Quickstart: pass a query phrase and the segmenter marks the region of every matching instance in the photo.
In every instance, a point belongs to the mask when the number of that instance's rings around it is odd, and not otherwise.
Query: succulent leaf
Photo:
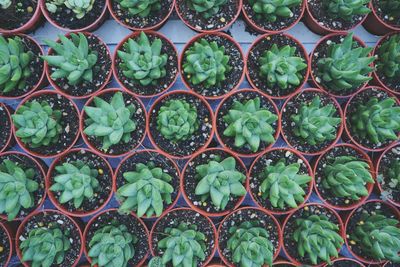
[[[275,22],[279,18],[289,18],[293,16],[293,8],[302,4],[302,0],[249,0],[249,3],[256,15],[256,18],[260,20],[265,20],[271,22]]]
[[[371,11],[368,7],[370,0],[355,0],[357,1],[351,0],[322,0],[323,9],[326,11],[329,16],[335,19],[341,19],[346,21],[350,21],[357,15],[365,15],[371,12]]]
[[[153,12],[160,11],[162,6],[161,4],[161,0],[116,0],[119,2],[121,9],[128,11],[129,13],[132,17],[137,16],[144,18],[149,17],[152,11]]]
[[[0,0],[0,8],[2,9],[6,9],[11,6],[12,2],[11,0]]]
[[[162,258],[160,257],[152,257],[149,262],[148,265],[148,267],[165,267],[165,266],[162,262]]]
[[[46,0],[46,9],[51,13],[55,13],[59,10],[58,6],[64,5],[74,13],[76,18],[78,19],[82,19],[85,15],[93,9],[93,7],[95,0]]]
[[[400,159],[396,158],[393,158],[390,163],[390,167],[388,168],[388,172],[387,177],[388,175],[388,180],[390,181],[388,185],[392,188],[396,188],[399,189],[400,187]]]
[[[189,7],[189,8],[197,13],[201,14],[204,19],[208,19],[215,15],[219,12],[223,5],[227,4],[227,0],[186,0]]]
[[[379,71],[384,74],[387,78],[392,79],[398,79],[400,76],[400,34],[393,34],[390,38],[384,41],[377,51],[378,58],[377,59],[376,66]],[[398,1],[399,7],[400,9],[400,1]]]

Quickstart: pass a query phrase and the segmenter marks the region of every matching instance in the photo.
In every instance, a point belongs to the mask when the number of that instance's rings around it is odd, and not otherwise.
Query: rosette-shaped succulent
[[[202,84],[206,88],[217,85],[220,85],[222,81],[226,80],[226,75],[232,68],[229,64],[230,56],[225,53],[225,46],[219,46],[216,41],[209,42],[203,38],[194,43],[185,53],[183,68],[184,75],[188,78],[193,85]]]
[[[24,44],[22,40],[19,36],[9,37],[7,39],[0,35],[0,92],[5,93],[11,92],[15,89],[24,89],[26,85],[26,79],[31,76],[31,71],[29,67],[29,64],[32,59],[33,55],[32,51],[25,51]]]
[[[368,74],[374,70],[370,65],[374,60],[376,58],[369,55],[373,48],[367,47],[360,47],[356,41],[353,41],[353,33],[349,33],[340,43],[331,42],[328,46],[326,57],[319,59],[317,63],[316,78],[317,82],[323,84],[329,90],[336,92],[348,91],[348,90],[357,88],[366,82],[372,79]]]
[[[400,188],[400,159],[392,159],[392,161],[390,163],[390,168],[388,168],[388,177],[390,182],[387,184],[392,188]]]
[[[236,161],[234,157],[229,157],[221,161],[220,157],[213,160],[211,160],[206,164],[200,165],[196,167],[196,176],[199,181],[195,189],[195,194],[200,196],[203,202],[210,198],[215,208],[219,210],[224,210],[228,202],[232,196],[244,196],[246,193],[246,187],[242,184],[246,181],[246,176],[236,169]]]
[[[378,49],[377,54],[378,56],[376,64],[377,69],[382,73],[388,78],[393,78],[400,77],[400,34],[393,34],[389,39],[384,41]],[[400,8],[400,0],[399,3]]]
[[[338,257],[338,249],[340,248],[344,241],[339,232],[339,226],[329,221],[329,218],[324,215],[311,215],[306,218],[299,218],[295,220],[296,226],[293,237],[296,243],[298,252],[301,257],[306,257],[310,259],[311,263],[315,265],[321,262],[319,261],[321,260],[331,265],[330,257]]]
[[[302,0],[249,0],[249,4],[251,5],[252,9],[256,14],[256,18],[260,20],[262,19],[266,20],[270,22],[275,22],[279,18],[289,18],[293,16],[292,8],[296,7],[301,5]]]
[[[84,133],[89,136],[94,136],[102,140],[102,150],[107,151],[110,146],[121,143],[121,142],[128,143],[131,137],[131,133],[136,130],[137,125],[136,124],[132,117],[136,110],[135,106],[131,103],[126,106],[123,96],[121,92],[116,92],[109,103],[99,97],[95,97],[93,103],[94,101],[95,106],[85,106],[84,111],[88,117],[85,121],[86,128],[84,129]]]
[[[388,16],[389,21],[392,21],[396,19],[400,18],[400,1],[398,0],[381,0],[380,2],[379,0],[379,5],[382,9],[383,13]]]
[[[295,136],[299,137],[306,143],[310,145],[314,145],[322,143],[326,141],[333,140],[336,138],[336,131],[338,126],[341,122],[341,117],[335,117],[336,110],[334,104],[328,104],[321,107],[321,101],[319,96],[315,96],[311,102],[312,103],[302,103],[298,114],[293,114],[291,117],[292,122],[294,122],[293,131]]]
[[[22,254],[22,262],[30,262],[30,266],[41,267],[48,267],[56,265],[60,265],[64,262],[65,254],[71,247],[69,239],[70,234],[68,230],[64,231],[56,226],[52,228],[36,228],[30,230],[27,238],[21,242],[20,247]]]
[[[161,0],[117,0],[123,10],[127,10],[131,16],[139,16],[143,18],[144,18],[149,16],[151,12],[158,11],[161,9]]]
[[[122,70],[123,75],[130,80],[131,80],[144,86],[157,84],[159,79],[166,76],[166,65],[168,57],[167,54],[161,54],[162,45],[162,41],[156,37],[151,44],[145,32],[141,32],[140,36],[137,41],[130,38],[123,45],[125,51],[118,50],[118,56],[121,60],[119,66]]]
[[[150,161],[146,164],[139,163],[135,165],[135,171],[131,171],[123,173],[126,183],[117,190],[117,196],[121,203],[119,211],[125,213],[135,212],[140,218],[144,215],[150,217],[154,215],[159,216],[161,215],[164,209],[164,204],[172,204],[171,195],[174,190],[171,184],[172,178],[168,173],[164,172],[162,168],[156,166],[155,163]]]
[[[96,231],[89,243],[88,255],[92,261],[92,266],[105,267],[128,267],[128,261],[134,257],[135,253],[135,248],[134,246],[138,240],[136,236],[130,233],[127,227],[119,222],[114,222],[110,225],[104,226]]]
[[[329,16],[335,19],[339,18],[346,21],[351,21],[355,15],[365,15],[371,12],[371,11],[368,7],[370,0],[322,0],[323,6]]]
[[[79,160],[80,161],[72,161],[68,163],[66,162],[61,165],[57,165],[55,168],[57,174],[54,178],[54,182],[50,189],[52,191],[61,193],[59,200],[61,204],[68,203],[66,202],[72,201],[76,209],[80,208],[82,204],[85,199],[91,199],[99,188],[99,183],[97,179],[98,174],[98,170],[90,168],[91,167]]]
[[[220,8],[227,3],[227,0],[186,0],[188,5],[190,9],[202,15],[204,19],[208,19],[215,15],[219,12]]]
[[[0,8],[2,9],[6,9],[11,6],[12,1],[10,0],[0,0]]]
[[[47,63],[55,69],[51,74],[51,79],[56,80],[65,78],[70,86],[80,84],[86,81],[90,83],[93,79],[93,69],[98,60],[97,53],[90,50],[87,38],[83,33],[71,33],[69,38],[62,35],[59,36],[61,42],[55,42],[51,40],[46,40],[44,41],[48,46],[54,50],[54,55],[41,56]]]
[[[300,170],[300,164],[298,163],[286,164],[285,159],[281,159],[274,165],[268,165],[259,176],[262,181],[259,190],[263,199],[268,199],[273,207],[283,209],[287,207],[295,208],[299,205],[296,203],[303,203],[305,194],[304,187],[311,181],[312,177],[305,174],[298,174]]]
[[[199,127],[197,111],[196,107],[186,101],[186,100],[173,99],[166,102],[160,109],[157,116],[157,128],[160,132],[165,138],[174,142],[178,142],[182,140],[187,140]]]
[[[349,115],[352,133],[361,139],[366,139],[375,144],[379,144],[388,140],[397,140],[397,136],[400,130],[400,107],[396,106],[396,100],[390,97],[380,101],[377,97],[371,97],[366,104],[358,103],[354,113]]]
[[[34,169],[30,168],[24,169],[23,167],[16,164],[10,160],[4,160],[0,165],[0,213],[8,215],[8,220],[10,221],[14,219],[20,211],[22,207],[26,209],[33,207],[34,203],[34,198],[33,193],[37,191],[40,185],[34,180],[35,174]]]
[[[165,228],[164,233],[166,237],[158,242],[158,248],[163,251],[162,258],[162,263],[166,265],[168,263],[175,267],[198,266],[198,262],[205,260],[206,243],[205,245],[206,236],[202,232],[198,231],[198,227],[194,224],[181,223],[177,226],[169,227]]]
[[[59,137],[63,130],[61,123],[61,119],[62,115],[60,110],[54,109],[45,101],[40,102],[33,100],[25,103],[18,108],[15,114],[12,115],[12,119],[17,130],[15,134],[23,143],[28,145],[32,148],[47,146],[54,144],[59,140]]]
[[[56,13],[58,10],[58,6],[64,5],[69,9],[75,13],[75,17],[78,19],[82,19],[87,13],[93,9],[93,7],[95,0],[46,0],[45,4],[47,9],[50,13]]]
[[[274,251],[274,247],[269,238],[269,234],[267,230],[261,226],[259,222],[255,221],[245,221],[239,225],[230,227],[229,231],[230,237],[227,243],[227,248],[232,254],[233,263],[238,264],[234,266],[248,267],[251,266],[253,267],[272,266]]]
[[[257,151],[260,145],[260,142],[263,141],[269,144],[273,143],[275,140],[274,136],[275,130],[273,127],[273,123],[277,122],[278,116],[268,110],[261,107],[261,101],[259,97],[248,100],[243,103],[235,101],[229,110],[228,114],[223,117],[224,122],[229,125],[228,126],[223,133],[224,136],[230,137],[234,137],[235,141],[234,145],[237,147],[242,147],[248,144],[253,152]]]
[[[388,260],[396,263],[400,263],[400,234],[399,221],[396,219],[389,218],[382,214],[377,214],[371,215],[367,213],[362,213],[359,221],[354,230],[350,235],[350,238],[357,244],[359,244],[360,249],[366,254],[376,260]]]
[[[296,51],[296,47],[294,47],[287,45],[280,48],[274,43],[270,49],[265,51],[259,61],[260,65],[260,75],[266,80],[268,87],[273,87],[277,85],[282,89],[286,89],[292,86],[299,86],[303,76],[300,72],[308,67],[304,59],[295,55]]]

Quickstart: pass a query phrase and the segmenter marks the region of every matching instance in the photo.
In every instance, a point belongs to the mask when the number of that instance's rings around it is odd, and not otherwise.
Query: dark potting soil
[[[204,234],[206,238],[205,242],[206,246],[205,257],[206,261],[210,257],[216,245],[214,238],[214,230],[212,225],[206,217],[197,212],[193,210],[173,210],[169,212],[163,217],[159,220],[157,224],[153,226],[153,233],[152,240],[150,240],[152,248],[156,255],[162,257],[164,251],[158,247],[158,242],[166,237],[164,232],[167,227],[177,227],[181,223],[185,223],[189,225],[196,225],[198,231]],[[203,266],[204,262],[199,260],[197,267]],[[166,267],[172,267],[171,262],[166,265]]]
[[[98,58],[96,63],[93,67],[93,78],[92,82],[84,81],[76,85],[72,85],[68,84],[68,80],[65,78],[61,78],[53,81],[59,88],[67,94],[73,96],[80,97],[89,95],[97,91],[107,83],[110,75],[112,62],[111,60],[111,56],[108,51],[107,47],[100,39],[93,35],[86,35],[88,42],[89,46],[89,50],[95,53]],[[56,69],[56,68],[49,66],[52,74]],[[52,50],[52,55],[54,55],[54,50]]]
[[[309,205],[299,209],[290,217],[283,231],[283,240],[284,240],[283,244],[286,250],[292,257],[296,259],[303,264],[311,265],[311,261],[307,256],[303,257],[300,256],[297,249],[297,243],[294,239],[294,233],[297,227],[295,223],[296,219],[301,218],[307,218],[311,215],[325,215],[329,220],[331,222],[341,227],[339,224],[339,220],[332,211],[322,206],[317,204],[312,204],[314,205]]]
[[[276,83],[272,88],[267,85],[265,77],[261,76],[260,69],[261,68],[260,59],[268,49],[269,51],[275,43],[279,49],[287,45],[292,47],[296,47],[295,56],[303,58],[305,63],[307,64],[306,55],[302,47],[293,39],[281,34],[274,35],[270,35],[256,43],[248,55],[247,62],[247,71],[251,80],[256,88],[262,91],[271,96],[275,97],[279,97],[286,96],[292,93],[299,88],[289,84],[287,89],[281,89]],[[303,77],[300,82],[300,86],[306,78],[307,68],[299,72]]]
[[[286,138],[288,143],[294,148],[301,152],[310,153],[316,153],[325,149],[335,142],[335,140],[327,140],[322,143],[315,145],[310,145],[304,140],[300,137],[295,136],[293,129],[294,123],[291,118],[291,116],[299,113],[301,105],[304,103],[310,104],[314,98],[314,97],[319,96],[321,101],[321,107],[331,104],[335,106],[336,110],[335,114],[333,116],[337,118],[341,118],[338,108],[333,101],[327,94],[319,92],[311,91],[305,91],[291,98],[290,100],[282,111],[282,133]],[[340,123],[337,127],[337,132],[340,127]]]
[[[133,104],[136,110],[131,119],[136,123],[136,129],[131,133],[131,137],[128,143],[122,141],[118,144],[112,145],[110,147],[106,152],[106,154],[113,155],[118,155],[123,154],[134,149],[141,143],[142,139],[145,134],[146,117],[145,112],[141,103],[134,97],[126,93],[122,92],[124,100],[126,106],[130,104]],[[91,145],[95,147],[96,149],[105,153],[102,149],[103,144],[101,139],[95,136],[86,136],[87,140],[89,141]],[[116,92],[112,91],[113,92],[107,92],[97,96],[109,103]],[[88,118],[85,112],[83,117],[84,121]],[[84,129],[88,126],[84,123]],[[87,104],[93,106],[92,102]]]
[[[384,10],[382,10],[381,5],[384,1],[376,0],[371,0],[372,6],[373,6],[378,17],[384,21],[386,23],[392,26],[399,27],[400,25],[400,16],[394,17],[390,17],[390,16],[386,14]]]
[[[356,110],[359,104],[366,104],[372,97],[376,97],[380,101],[381,101],[389,97],[395,97],[390,95],[386,91],[380,90],[377,88],[372,89],[365,90],[355,95],[354,97],[348,105],[346,115],[345,113],[346,119],[347,129],[352,136],[355,141],[363,146],[368,148],[377,149],[385,147],[394,141],[392,140],[386,140],[385,142],[376,144],[371,142],[368,138],[361,138],[356,135],[353,131],[352,126],[350,120],[350,115],[356,114]],[[396,134],[399,135],[400,131],[397,131]],[[398,107],[398,104],[393,105]]]
[[[6,9],[0,8],[0,29],[11,30],[19,28],[26,24],[33,16],[35,12],[39,7],[38,0],[11,0],[11,5]]]
[[[212,127],[212,115],[206,105],[201,99],[193,95],[185,93],[173,93],[159,100],[150,112],[149,133],[154,141],[160,149],[176,157],[185,157],[191,155],[205,145],[211,137]],[[199,123],[199,127],[188,139],[177,142],[173,142],[165,138],[157,128],[157,117],[160,109],[165,103],[171,99],[184,100],[197,109],[197,119]]]
[[[120,22],[130,27],[140,29],[152,27],[158,24],[163,21],[174,7],[173,0],[166,0],[160,1],[161,9],[157,11],[151,11],[147,17],[141,17],[138,15],[134,15],[130,14],[128,10],[121,8],[120,1],[116,0],[111,1],[112,8],[111,12],[120,20]]]
[[[12,131],[11,127],[12,123],[10,119],[9,114],[6,109],[9,108],[4,105],[5,104],[0,104],[0,151],[4,150],[8,145],[7,143],[10,137],[11,134],[12,136]]]
[[[300,163],[300,168],[298,174],[301,175],[310,175],[309,170],[305,162],[297,155],[288,150],[282,149],[274,150],[267,153],[262,156],[255,162],[251,171],[251,175],[249,176],[250,182],[249,190],[252,195],[259,205],[263,207],[268,210],[282,212],[292,209],[289,207],[282,209],[273,207],[268,199],[264,199],[262,196],[258,195],[260,191],[259,189],[265,178],[260,176],[264,171],[266,167],[272,165],[276,165],[281,159],[285,159],[287,165],[295,163]],[[306,197],[311,188],[311,184],[309,183],[302,187],[306,194],[303,196]],[[299,206],[302,203],[298,203]]]
[[[232,157],[232,155],[222,150],[217,150],[209,150],[205,151],[192,160],[188,165],[184,174],[184,180],[183,184],[184,190],[188,198],[193,204],[195,206],[202,210],[206,211],[208,213],[219,213],[233,210],[238,202],[242,197],[235,196],[231,196],[224,210],[220,210],[216,208],[209,197],[204,203],[201,199],[201,196],[195,195],[195,190],[201,178],[197,177],[196,167],[200,165],[206,164],[211,161],[219,157],[221,161],[229,157]],[[235,169],[245,175],[247,174],[246,169],[237,159]],[[242,184],[246,187],[246,179]]]
[[[111,193],[112,189],[112,174],[105,159],[94,153],[89,151],[83,150],[69,152],[63,156],[58,162],[56,166],[62,166],[63,163],[69,163],[79,161],[81,161],[88,165],[92,169],[98,170],[98,174],[97,179],[99,183],[99,186],[97,190],[95,190],[93,197],[89,199],[85,197],[80,208],[76,209],[72,201],[62,204],[58,202],[58,206],[59,205],[64,208],[70,212],[79,213],[84,213],[93,211],[99,208],[108,198]],[[54,178],[59,174],[54,168],[50,174],[50,186],[54,184]],[[57,192],[52,192],[57,200],[61,197],[61,191]]]
[[[208,19],[205,19],[202,14],[196,12],[190,9],[188,5],[187,0],[176,0],[176,6],[177,12],[181,15],[182,19],[197,30],[204,30],[208,31],[221,29],[230,23],[235,17],[240,7],[238,0],[229,0],[222,6],[220,8],[219,12]]]
[[[358,263],[354,261],[343,259],[341,260],[339,260],[332,263],[332,265],[328,265],[328,266],[335,267],[359,267],[363,266]]]
[[[173,83],[178,73],[178,58],[177,53],[173,45],[160,36],[155,35],[147,33],[148,38],[151,43],[155,41],[156,39],[160,39],[162,42],[161,54],[167,54],[167,63],[165,66],[166,72],[166,76],[161,78],[157,80],[157,84],[144,86],[140,84],[140,83],[126,77],[123,73],[123,70],[119,66],[123,61],[116,55],[115,66],[117,70],[117,77],[119,81],[123,83],[124,87],[136,94],[146,96],[158,94],[168,89]],[[136,40],[141,36],[138,35],[130,39]],[[119,50],[126,52],[122,44]]]
[[[382,156],[379,167],[378,171],[377,180],[381,186],[383,191],[381,194],[383,198],[387,198],[392,200],[400,204],[400,184],[395,184],[389,179],[388,174],[394,161],[396,160],[399,161],[400,159],[400,146],[395,146],[389,150]]]
[[[40,170],[39,166],[31,159],[25,155],[17,154],[4,154],[0,156],[0,164],[5,160],[9,160],[15,163],[19,166],[25,170],[31,168],[34,170],[35,174],[33,180],[37,182],[39,186],[37,190],[32,194],[33,200],[33,207],[26,209],[21,206],[20,210],[16,217],[17,218],[22,218],[26,216],[30,213],[34,211],[41,203],[45,194],[45,179],[44,174]],[[2,214],[6,216],[5,212]]]
[[[191,89],[204,96],[209,97],[218,97],[230,92],[232,90],[239,84],[243,75],[244,69],[244,59],[241,53],[240,48],[234,43],[228,39],[223,36],[210,34],[202,37],[201,39],[205,39],[209,42],[215,41],[219,47],[225,47],[225,55],[229,55],[229,60],[228,65],[232,67],[232,68],[229,72],[225,73],[226,79],[219,84],[206,88],[203,82],[197,85],[193,85],[191,81],[187,77],[183,70],[183,68],[181,65],[182,71],[181,75],[184,80],[190,85]],[[181,64],[183,65],[186,61],[186,56],[184,56]],[[186,53],[187,50],[195,44],[193,43],[182,53]]]
[[[224,103],[221,107],[216,115],[216,129],[224,145],[228,147],[232,150],[239,153],[244,154],[250,154],[254,153],[251,149],[249,145],[247,144],[240,148],[235,146],[235,137],[228,137],[223,135],[223,133],[229,125],[224,121],[223,117],[228,114],[229,110],[232,106],[235,101],[243,102],[259,97],[260,99],[260,104],[261,108],[269,110],[272,113],[278,115],[271,101],[266,97],[262,95],[256,91],[239,91],[226,99]],[[261,140],[259,148],[257,152],[264,150],[271,145]],[[274,137],[278,127],[278,120],[271,125],[275,130]]]
[[[227,247],[228,240],[231,236],[229,229],[234,226],[238,226],[244,222],[258,222],[258,226],[267,230],[269,234],[269,239],[272,243],[274,247],[273,255],[275,253],[279,244],[279,233],[278,228],[275,222],[271,216],[265,213],[260,210],[250,208],[236,211],[228,216],[226,220],[223,222],[221,227],[219,231],[219,235],[218,239],[220,250],[225,258],[231,263],[233,262],[232,256],[232,252]]]
[[[251,4],[250,6],[249,0],[244,0],[243,3],[243,10],[247,15],[248,19],[250,19],[254,24],[263,29],[266,31],[281,31],[289,27],[294,24],[301,15],[303,11],[303,3],[299,4],[299,5],[292,8],[291,9],[292,13],[293,11],[293,16],[288,18],[278,17],[276,21],[275,22],[271,22],[264,18],[257,18],[256,14],[253,10]]]
[[[0,96],[13,97],[17,97],[21,96],[34,89],[38,86],[41,79],[44,74],[44,64],[40,57],[43,55],[39,46],[35,42],[28,38],[18,35],[21,39],[24,46],[24,51],[26,52],[30,51],[33,53],[31,61],[29,63],[28,67],[31,71],[31,75],[26,79],[26,86],[22,89],[15,88],[15,89],[7,93],[0,92]],[[0,10],[0,21],[2,17]],[[0,23],[1,26],[1,20]]]
[[[128,266],[137,266],[142,259],[148,255],[149,248],[148,241],[148,234],[146,229],[144,225],[135,217],[131,215],[125,215],[121,214],[116,210],[110,210],[101,214],[88,226],[86,235],[84,238],[86,243],[84,244],[88,252],[90,248],[89,244],[94,235],[96,231],[108,225],[125,225],[130,233],[137,237],[137,242],[134,246],[135,252],[134,257],[128,261]]]
[[[385,267],[398,267],[398,263],[387,262],[384,266]]]
[[[280,267],[292,267],[296,265],[291,264],[281,263],[277,263],[279,264],[274,263],[273,266]]]
[[[0,246],[1,250],[0,255],[0,267],[6,267],[6,262],[10,254],[10,248],[11,250],[10,243],[11,240],[10,240],[8,235],[7,234],[6,230],[2,227],[0,227]]]

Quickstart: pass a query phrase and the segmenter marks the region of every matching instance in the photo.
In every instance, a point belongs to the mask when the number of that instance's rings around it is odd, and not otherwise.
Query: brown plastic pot
[[[335,263],[339,263],[340,261],[344,261],[344,260],[353,262],[355,265],[354,267],[358,266],[361,267],[365,267],[365,265],[360,262],[356,260],[351,258],[347,258],[341,257],[342,258],[338,258],[333,260],[332,261],[333,264]],[[331,265],[328,264],[324,265],[324,267],[328,267],[333,265]]]
[[[9,249],[9,253],[6,259],[5,263],[1,263],[5,265],[2,266],[9,266],[10,261],[13,254],[13,246],[15,241],[13,241],[14,239],[14,235],[13,235],[9,226],[2,222],[0,222],[0,227],[6,234],[8,238]]]
[[[10,127],[9,136],[4,146],[2,147],[0,147],[0,153],[1,153],[6,150],[10,148],[13,144],[12,145],[14,138],[13,140],[13,136],[12,123],[13,125],[12,119],[10,113],[10,109],[6,104],[2,103],[0,103],[0,110],[4,110],[6,114],[7,118],[8,116],[8,120],[10,123]]]
[[[375,35],[384,35],[390,32],[395,31],[400,31],[400,26],[391,25],[387,23],[378,16],[374,5],[374,1],[371,1],[370,6],[371,11],[368,15],[363,23],[363,27],[369,32]]]
[[[283,265],[296,266],[295,264],[288,261],[280,260],[275,262],[274,261],[273,265]]]
[[[123,82],[119,79],[118,74],[118,68],[117,61],[118,55],[117,53],[122,47],[130,38],[134,39],[140,35],[142,31],[148,35],[155,36],[163,40],[171,45],[174,49],[174,53],[176,57],[176,60],[179,66],[178,59],[178,53],[175,46],[172,41],[167,38],[166,36],[159,32],[147,30],[145,31],[144,30],[133,32],[125,37],[121,42],[119,42],[114,51],[112,63],[112,67],[114,76],[118,83],[122,88],[126,92],[136,97],[147,98],[152,98],[157,97],[170,89],[174,85],[176,81],[178,76],[178,71],[175,75],[171,83],[162,91],[156,94],[142,95],[134,92],[125,86]],[[169,73],[166,74],[169,75]],[[107,0],[110,1],[112,0]]]
[[[35,29],[38,25],[39,24],[42,17],[42,13],[39,2],[36,6],[36,7],[32,16],[25,24],[18,28],[12,29],[5,29],[0,27],[0,33],[12,34],[21,33],[26,33],[31,31]]]

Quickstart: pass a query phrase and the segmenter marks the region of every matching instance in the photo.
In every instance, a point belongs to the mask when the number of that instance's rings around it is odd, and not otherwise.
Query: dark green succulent
[[[400,17],[400,1],[398,0],[380,0],[378,3],[379,6],[382,10],[384,14],[388,16],[388,20],[391,21],[398,20]]]
[[[292,9],[296,7],[301,5],[302,0],[249,0],[249,3],[256,15],[255,15],[258,20],[265,20],[271,22],[275,22],[279,18],[289,18],[294,16]]]
[[[327,14],[331,17],[335,19],[341,19],[346,21],[350,21],[357,15],[365,15],[371,12],[371,11],[368,7],[370,0],[322,0],[323,7]]]
[[[189,7],[189,8],[197,13],[201,14],[203,18],[208,19],[215,15],[219,12],[223,5],[227,4],[227,0],[186,0]]]
[[[133,16],[138,16],[142,18],[144,18],[148,17],[151,13],[152,12],[160,11],[162,6],[161,4],[161,0],[116,0],[119,2],[121,9],[128,11],[130,16],[135,17]]]
[[[77,19],[81,19],[89,12],[93,9],[93,6],[95,2],[95,0],[46,0],[45,5],[47,10],[51,13],[58,13],[61,7],[59,6],[64,6],[73,12],[73,13]]]
[[[149,262],[148,265],[148,267],[165,267],[165,266],[162,262],[162,258],[160,257],[152,257]]]
[[[388,183],[389,187],[393,188],[397,188],[400,189],[400,159],[398,158],[394,158],[396,159],[392,159],[390,163],[390,167],[388,169],[387,177],[390,182]]]
[[[392,34],[389,39],[385,40],[382,44],[377,50],[377,56],[378,56],[376,64],[377,69],[387,77],[387,78],[392,79],[400,77],[400,34]],[[399,3],[400,8],[400,0]]]

